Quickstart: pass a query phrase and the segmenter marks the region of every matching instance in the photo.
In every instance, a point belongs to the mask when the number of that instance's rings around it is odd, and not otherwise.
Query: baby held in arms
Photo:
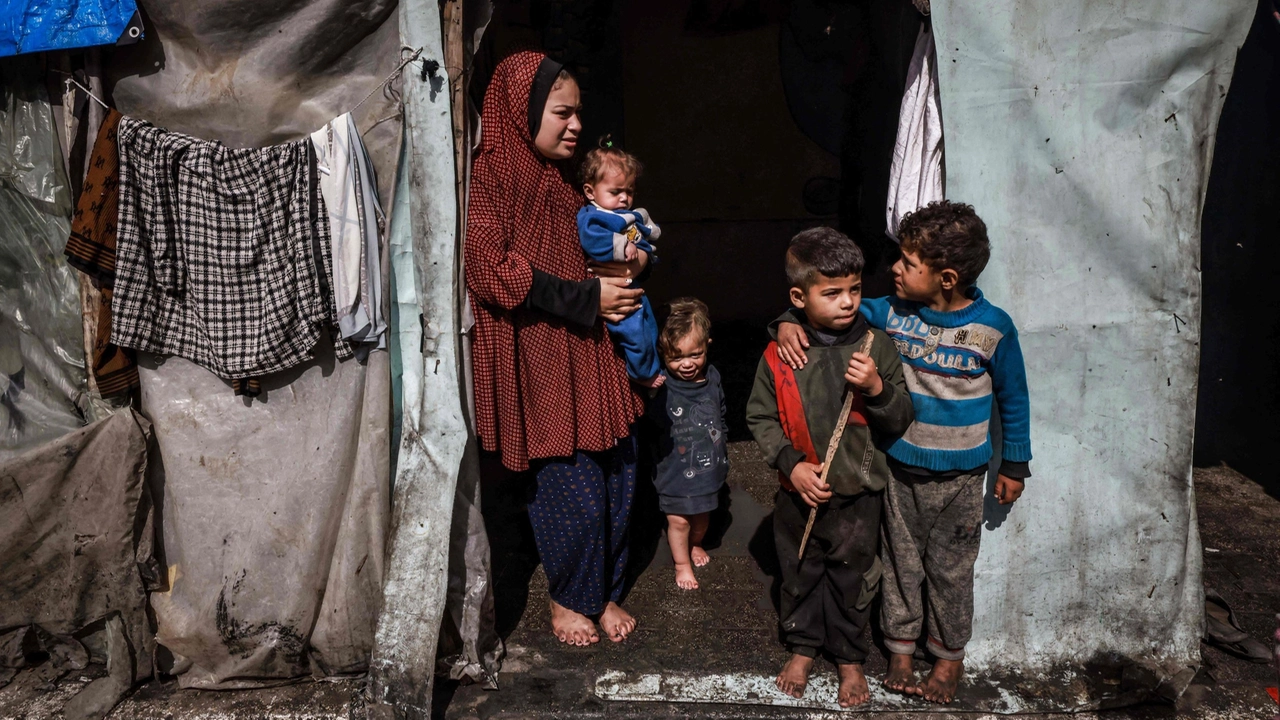
[[[589,260],[597,262],[632,261],[642,249],[652,257],[654,248],[650,241],[660,236],[660,229],[643,209],[631,209],[635,194],[635,184],[643,168],[636,158],[606,141],[587,154],[582,169],[583,188],[588,204],[579,211],[577,221],[581,245]],[[648,299],[642,296],[640,309],[618,322],[606,323],[612,338],[625,357],[628,376],[638,385],[651,389],[661,386],[666,377],[661,374],[657,348],[658,325]]]

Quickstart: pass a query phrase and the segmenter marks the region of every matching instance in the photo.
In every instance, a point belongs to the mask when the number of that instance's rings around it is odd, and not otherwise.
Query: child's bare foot
[[[695,590],[699,588],[692,566],[687,564],[676,564],[676,583],[681,589],[688,590]]]
[[[926,679],[920,684],[918,693],[927,701],[940,704],[948,704],[954,699],[960,680],[963,675],[963,660],[946,660],[938,659]]]
[[[837,671],[839,679],[838,702],[842,708],[854,707],[866,703],[870,698],[868,684],[861,664],[837,664]]]
[[[795,698],[801,698],[805,691],[811,668],[813,664],[813,659],[799,654],[793,654],[781,671],[776,680],[777,687],[784,693]]]
[[[702,567],[708,564],[710,559],[709,556],[703,548],[695,545],[691,548],[690,552],[693,565],[697,567]]]
[[[666,376],[662,374],[658,374],[651,378],[645,379],[639,379],[633,380],[636,384],[644,388],[651,389],[656,389],[662,386],[665,382]]]
[[[889,668],[883,682],[885,689],[904,694],[918,694],[918,686],[916,682],[913,666],[913,659],[911,655],[892,653],[889,659]]]
[[[637,623],[636,619],[614,602],[610,600],[600,618],[600,625],[607,638],[614,642],[620,642],[626,639],[635,628]]]
[[[560,642],[570,645],[583,647],[599,642],[599,636],[592,621],[582,614],[572,611],[551,599],[550,604],[553,633]]]

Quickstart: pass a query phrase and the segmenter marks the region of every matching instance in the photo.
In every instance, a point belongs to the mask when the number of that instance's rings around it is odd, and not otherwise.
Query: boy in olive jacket
[[[782,641],[793,654],[776,679],[780,691],[802,698],[815,656],[823,649],[836,661],[840,682],[838,700],[842,708],[862,704],[870,698],[862,666],[869,648],[863,637],[880,574],[877,546],[882,508],[882,493],[890,474],[882,449],[908,428],[915,417],[896,346],[882,331],[872,329],[859,312],[864,261],[860,249],[846,236],[829,228],[816,228],[799,233],[789,244],[786,262],[791,301],[800,314],[784,316],[787,322],[800,320],[810,339],[809,363],[799,371],[781,363],[775,342],[764,352],[747,407],[747,423],[767,462],[779,472],[780,487],[775,500],[774,534],[782,575],[780,619]],[[821,465],[840,416],[846,391],[855,393],[852,409],[824,485]],[[811,508],[817,508],[817,518],[802,558],[797,557]],[[873,338],[869,353],[858,352],[869,332]],[[769,327],[774,340],[779,319]]]

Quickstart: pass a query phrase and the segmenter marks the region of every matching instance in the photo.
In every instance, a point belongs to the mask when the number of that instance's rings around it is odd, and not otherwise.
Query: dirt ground
[[[786,656],[776,643],[775,587],[769,534],[764,531],[775,481],[750,443],[731,444],[733,471],[727,509],[712,527],[713,562],[698,574],[702,589],[693,593],[679,591],[672,581],[672,566],[655,517],[636,518],[653,532],[642,534],[635,548],[638,571],[627,604],[643,621],[632,639],[620,646],[605,642],[593,649],[563,648],[548,634],[545,581],[524,533],[494,533],[495,575],[500,631],[507,637],[508,655],[497,692],[440,682],[437,689],[435,715],[441,718],[827,718],[845,714],[812,702],[806,708],[712,703],[698,704],[604,700],[599,696],[600,678],[624,669],[628,681],[644,676],[681,677],[714,674],[724,694],[751,693],[751,676],[768,677]],[[1246,631],[1263,641],[1275,630],[1274,612],[1280,609],[1280,574],[1273,559],[1280,556],[1280,503],[1247,478],[1223,467],[1196,470],[1197,509],[1205,553],[1205,582],[1228,600]],[[368,718],[360,680],[303,683],[261,690],[230,692],[180,691],[172,679],[146,682],[111,714],[112,719],[253,718]],[[1204,644],[1202,672],[1178,704],[1147,704],[1102,712],[1048,717],[1137,719],[1179,717],[1225,720],[1271,717],[1277,709],[1265,690],[1278,684],[1273,668],[1248,663]],[[66,699],[97,674],[94,667],[59,678],[41,667],[25,670],[0,692],[0,720],[59,718]],[[981,687],[967,686],[953,711],[981,716],[997,702],[994,679]],[[928,707],[877,694],[872,708],[878,716],[943,717]],[[811,693],[834,678],[833,667],[820,660]],[[519,521],[517,502],[496,513],[496,522]],[[867,671],[874,676],[884,671],[879,650],[873,649]],[[494,487],[486,495],[514,497],[511,488]],[[1026,684],[1010,684],[1005,692],[1025,692]],[[1027,700],[1021,710],[1035,712],[1036,703]],[[1080,677],[1060,688],[1080,686]]]

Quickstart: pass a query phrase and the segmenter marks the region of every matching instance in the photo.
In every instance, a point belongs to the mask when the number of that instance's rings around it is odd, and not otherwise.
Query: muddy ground
[[[746,705],[608,701],[597,696],[597,680],[611,671],[625,671],[630,682],[647,675],[679,678],[715,673],[729,692],[750,694],[749,676],[767,677],[786,656],[775,641],[774,579],[768,533],[759,531],[771,502],[774,479],[747,442],[731,445],[733,471],[727,509],[713,530],[713,563],[698,574],[702,589],[692,593],[677,590],[657,517],[636,519],[653,529],[636,546],[638,574],[627,604],[643,621],[626,645],[603,644],[590,650],[561,647],[547,632],[545,581],[523,533],[495,533],[495,569],[500,629],[507,638],[509,654],[496,692],[441,682],[436,693],[438,718],[784,718],[828,718],[838,714],[813,701],[807,709]],[[1225,467],[1195,471],[1200,526],[1205,550],[1205,582],[1231,603],[1242,626],[1259,640],[1269,638],[1280,603],[1280,575],[1273,560],[1280,556],[1280,502],[1245,477]],[[180,691],[171,678],[146,682],[111,714],[112,719],[180,720],[184,718],[367,718],[360,680],[310,682],[253,691],[220,692]],[[1249,664],[1205,644],[1203,670],[1177,706],[1158,703],[1064,717],[1149,718],[1183,717],[1216,720],[1270,717],[1277,709],[1265,690],[1278,682],[1269,666]],[[0,720],[59,718],[66,699],[101,671],[94,667],[59,678],[44,665],[22,672],[0,692]],[[1011,680],[1007,687],[1024,712],[1037,710],[1037,698],[1062,701],[1072,694],[1120,694],[1120,679],[1101,675],[1061,680],[1037,689]],[[996,684],[968,685],[954,710],[980,715],[1000,705]],[[926,706],[877,695],[876,715],[938,716]],[[812,694],[834,678],[833,668],[820,660]],[[519,506],[507,506],[493,519],[519,526]],[[875,648],[867,666],[872,676],[883,671],[884,662]],[[489,490],[510,496],[509,488],[494,487]]]

